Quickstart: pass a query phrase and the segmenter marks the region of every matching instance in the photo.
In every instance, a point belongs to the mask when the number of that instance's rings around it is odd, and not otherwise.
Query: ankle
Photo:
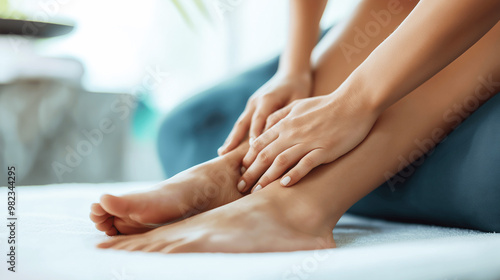
[[[216,184],[221,187],[228,188],[234,188],[236,191],[237,182],[241,175],[241,159],[235,157],[230,153],[225,155],[218,157],[214,159],[209,162],[212,166],[207,174],[212,182]]]
[[[204,194],[209,200],[209,204],[205,210],[209,210],[223,205],[238,199],[242,197],[242,195],[237,189],[237,181],[240,176],[240,162],[237,161],[229,157],[223,156],[214,159],[206,163],[200,170],[201,171],[198,179],[202,180],[206,190]]]
[[[300,196],[293,192],[287,191],[292,189],[280,187],[276,188],[269,188],[269,186],[263,190],[251,195],[260,195],[265,201],[280,213],[280,216],[289,224],[299,231],[316,235],[330,235],[336,223],[340,219],[341,215],[334,214],[327,208],[323,207],[317,203],[314,203]]]

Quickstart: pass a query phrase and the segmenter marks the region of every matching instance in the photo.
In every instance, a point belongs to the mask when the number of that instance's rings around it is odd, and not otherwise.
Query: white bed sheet
[[[144,279],[386,279],[446,279],[450,280],[467,279],[500,279],[500,234],[486,233],[469,230],[421,225],[396,223],[345,215],[333,232],[338,248],[329,250],[284,253],[246,254],[188,254],[166,255],[155,253],[128,252],[96,249],[95,244],[108,238],[95,229],[93,224],[88,218],[90,203],[97,201],[100,195],[106,192],[118,194],[150,185],[146,183],[128,183],[124,184],[76,184],[18,187],[18,252],[17,273],[8,272],[5,260],[0,266],[0,279],[92,279],[121,280]],[[7,236],[6,226],[1,226],[0,259],[6,260]],[[6,217],[6,188],[1,188],[0,217]]]

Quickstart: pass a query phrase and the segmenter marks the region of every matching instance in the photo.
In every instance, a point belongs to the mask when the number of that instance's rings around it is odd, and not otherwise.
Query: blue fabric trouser
[[[362,215],[390,220],[424,223],[500,232],[500,93],[481,107],[452,132],[418,167],[411,166],[397,175],[398,177],[383,184],[353,206],[348,212]],[[216,157],[216,150],[224,141],[238,117],[243,110],[249,97],[276,72],[278,64],[277,58],[252,70],[230,79],[189,99],[174,110],[166,117],[160,129],[158,147],[164,170],[169,177],[190,167]]]

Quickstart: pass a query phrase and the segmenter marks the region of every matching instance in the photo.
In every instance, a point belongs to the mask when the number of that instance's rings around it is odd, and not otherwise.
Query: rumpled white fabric
[[[90,203],[97,201],[102,193],[120,194],[150,185],[146,183],[129,183],[125,184],[71,184],[25,187],[18,187],[18,244],[16,273],[9,272],[5,263],[7,246],[5,225],[1,227],[1,252],[0,279],[91,279],[122,280],[145,279],[382,279],[454,279],[500,279],[500,234],[478,232],[470,230],[411,224],[396,223],[345,215],[334,230],[334,235],[338,248],[329,250],[303,251],[284,253],[244,254],[183,254],[169,255],[96,249],[95,244],[108,238],[96,230],[88,217]],[[6,217],[6,188],[1,188],[0,217]]]

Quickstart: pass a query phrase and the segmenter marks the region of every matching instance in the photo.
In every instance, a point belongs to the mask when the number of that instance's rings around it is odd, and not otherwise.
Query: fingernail
[[[247,183],[243,180],[242,180],[238,183],[237,187],[239,191],[241,191],[245,188],[246,184]]]
[[[251,146],[255,140],[255,138],[251,137],[250,136],[249,143]]]
[[[246,170],[246,169],[243,165],[240,170],[242,175],[243,174],[244,174]]]
[[[258,191],[262,189],[262,186],[259,184],[254,188],[253,193]]]
[[[291,180],[292,179],[288,176],[287,176],[283,178],[280,183],[284,186],[288,186],[286,185],[289,184]]]
[[[222,154],[223,150],[224,150],[224,146],[220,146],[222,147],[219,147],[217,151],[219,153],[217,154]]]

